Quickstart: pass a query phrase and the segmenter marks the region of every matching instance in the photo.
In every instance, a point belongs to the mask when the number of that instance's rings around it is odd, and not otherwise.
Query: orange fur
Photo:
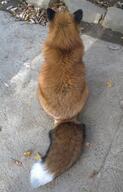
[[[57,12],[53,20],[49,24],[49,31],[48,36],[44,45],[44,59],[45,61],[41,68],[41,71],[39,77],[39,86],[38,93],[40,102],[45,111],[55,119],[61,122],[62,121],[70,119],[77,115],[83,108],[87,100],[88,94],[88,89],[85,77],[85,68],[84,64],[82,60],[84,52],[84,48],[79,32],[79,24],[76,23],[73,16],[67,11],[62,12]]]

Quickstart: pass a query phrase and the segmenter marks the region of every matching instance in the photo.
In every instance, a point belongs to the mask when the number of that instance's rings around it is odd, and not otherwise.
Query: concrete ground
[[[86,49],[84,58],[87,70],[87,76],[90,92],[90,96],[86,107],[81,119],[87,126],[87,141],[91,143],[90,147],[86,149],[83,155],[76,165],[53,182],[41,188],[34,190],[31,187],[29,181],[29,173],[31,166],[34,161],[34,153],[31,158],[24,158],[23,152],[30,149],[35,152],[38,151],[44,155],[49,143],[48,132],[53,126],[53,121],[43,110],[38,103],[36,91],[37,89],[37,79],[40,66],[42,62],[41,51],[41,46],[47,33],[47,28],[37,25],[32,25],[22,22],[18,22],[7,13],[1,11],[0,14],[0,192],[30,192],[34,191],[41,192],[107,192],[123,192],[123,47],[118,45],[106,42],[84,35],[82,37],[84,41]],[[17,165],[13,159],[21,161],[23,165]]]

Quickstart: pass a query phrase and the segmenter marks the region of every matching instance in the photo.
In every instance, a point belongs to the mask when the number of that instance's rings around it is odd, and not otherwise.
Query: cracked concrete
[[[114,31],[118,31],[122,33],[123,33],[123,19],[122,21],[123,15],[123,10],[115,7],[109,7],[107,10],[107,12],[102,23],[104,27],[109,28],[110,28]]]
[[[53,121],[43,110],[38,103],[36,91],[37,87],[37,79],[40,65],[43,61],[41,55],[40,55],[43,42],[47,34],[47,28],[37,25],[33,25],[22,22],[18,22],[7,13],[1,11],[0,14],[0,84],[0,174],[0,192],[30,192],[34,191],[30,186],[29,179],[29,173],[31,166],[34,161],[34,155],[28,159],[23,156],[24,151],[31,149],[35,152],[38,151],[44,154],[49,144],[48,136],[48,132],[53,126]],[[87,126],[87,141],[92,143],[91,147],[85,150],[84,154],[75,166],[51,183],[35,191],[49,192],[70,192],[105,192],[123,192],[123,117],[122,119],[123,110],[121,105],[123,98],[123,47],[121,46],[95,39],[89,36],[84,35],[82,36],[85,46],[85,56],[84,58],[87,70],[87,78],[90,91],[90,96],[85,111],[81,115],[81,119]],[[17,159],[23,162],[23,166],[17,166],[12,159]],[[108,88],[105,83],[110,80],[112,81],[112,87]]]

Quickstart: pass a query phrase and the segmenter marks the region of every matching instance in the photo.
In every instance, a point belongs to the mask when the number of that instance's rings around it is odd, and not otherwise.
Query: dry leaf
[[[9,10],[13,8],[12,4],[11,6],[10,6],[5,9]]]
[[[113,84],[114,83],[110,80],[106,82],[106,84],[107,88],[112,88]]]
[[[4,1],[1,2],[2,5],[7,4],[7,1],[6,0]]]
[[[23,166],[22,162],[18,160],[12,158],[13,162],[18,166]]]
[[[42,159],[41,156],[41,154],[39,152],[35,154],[34,159],[38,161]]]
[[[25,151],[24,153],[24,157],[31,157],[32,155],[32,151],[30,149],[29,151]]]
[[[94,170],[90,175],[89,177],[91,178],[95,177],[98,173],[98,171]]]
[[[85,143],[85,147],[89,148],[93,146],[91,143],[87,142]]]

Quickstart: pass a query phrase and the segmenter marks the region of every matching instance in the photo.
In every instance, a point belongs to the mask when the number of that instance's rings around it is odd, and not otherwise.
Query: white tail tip
[[[35,163],[32,167],[30,175],[30,178],[31,184],[33,188],[37,188],[50,182],[54,179],[54,174],[49,171],[46,166],[45,163],[41,162],[36,162],[38,163]]]

